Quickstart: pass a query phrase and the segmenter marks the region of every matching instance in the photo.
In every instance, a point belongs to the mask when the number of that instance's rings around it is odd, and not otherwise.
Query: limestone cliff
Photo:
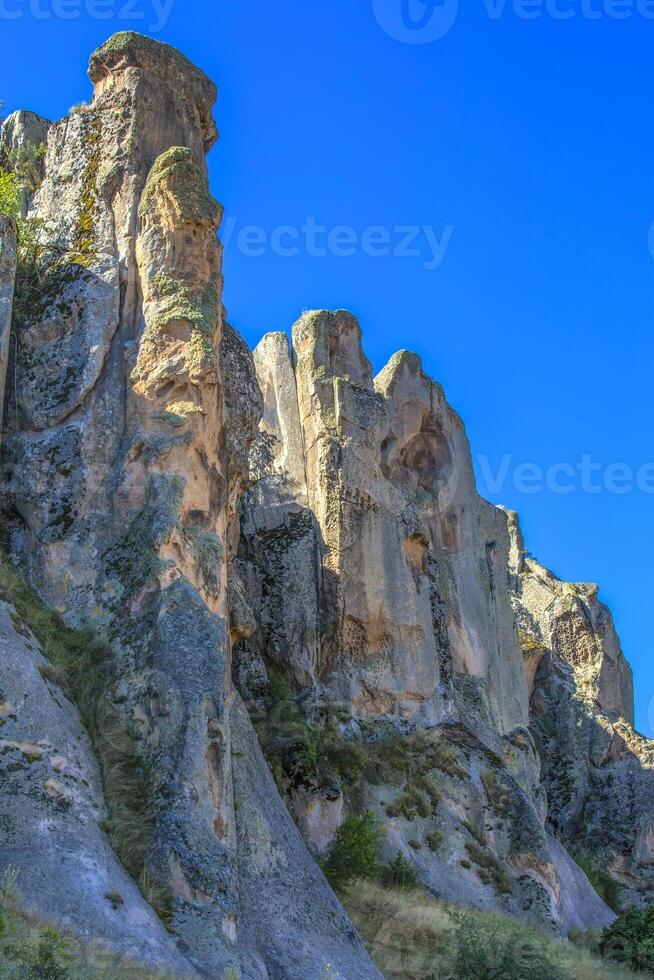
[[[620,886],[622,901],[631,904],[650,904],[654,893],[654,743],[640,736],[633,728],[633,686],[631,670],[623,654],[610,611],[598,598],[598,586],[563,582],[526,554],[516,515],[509,515],[514,545],[512,552],[512,590],[530,688],[532,728],[543,764],[543,784],[547,792],[549,825],[576,852],[592,855]]]
[[[528,686],[509,590],[511,540],[507,515],[478,497],[466,433],[439,386],[425,376],[418,356],[399,352],[374,380],[362,349],[359,323],[348,313],[308,313],[294,325],[292,354],[285,335],[266,335],[253,354],[265,406],[259,436],[252,448],[251,485],[243,500],[242,545],[235,569],[247,592],[257,628],[235,646],[235,675],[257,721],[277,709],[275,691],[280,675],[295,682],[295,691],[285,697],[318,732],[314,753],[325,760],[305,764],[308,753],[293,725],[260,720],[259,731],[277,770],[280,788],[314,852],[324,851],[346,814],[373,810],[384,827],[387,859],[400,851],[434,893],[483,908],[498,908],[559,933],[606,924],[612,918],[566,851],[546,833],[546,798],[540,783],[540,761],[529,729]],[[359,756],[359,771],[337,770],[329,743],[335,734]]]
[[[91,56],[94,101],[48,129],[44,179],[33,197],[26,227],[38,229],[39,241],[24,254],[14,312],[15,335],[2,468],[6,538],[11,559],[50,605],[62,611],[71,625],[90,627],[112,648],[104,688],[92,716],[110,809],[121,816],[110,821],[108,842],[101,834],[99,804],[85,810],[93,843],[103,852],[111,846],[141,887],[141,910],[133,913],[146,933],[153,904],[189,968],[214,978],[241,968],[244,976],[320,976],[327,963],[367,978],[377,974],[294,827],[274,818],[274,790],[261,757],[244,750],[233,758],[232,719],[240,747],[251,737],[231,685],[227,571],[231,510],[229,481],[238,461],[226,458],[234,437],[225,432],[225,398],[219,356],[222,335],[220,207],[209,193],[204,155],[218,135],[211,115],[217,92],[212,82],[174,49],[132,33],[115,36]],[[90,932],[88,919],[107,906],[105,877],[89,873],[85,923],[45,890],[28,894],[32,909]],[[55,742],[32,699],[24,707],[20,724]],[[30,853],[18,843],[8,854],[27,883]],[[10,774],[20,794],[47,793],[47,779],[27,790],[23,771]],[[265,917],[252,923],[253,888],[268,906]],[[137,766],[139,809],[134,814],[134,779],[126,788],[120,777]],[[83,875],[86,852],[70,852],[71,874]],[[294,921],[285,918],[285,892],[293,891]],[[115,936],[96,918],[97,934],[112,946]],[[298,896],[293,883],[300,879],[307,885]]]
[[[94,100],[53,125],[26,112],[9,117],[0,134],[0,165],[13,171],[22,188],[22,215],[0,221],[0,390],[6,386],[0,469],[3,540],[9,562],[41,597],[0,589],[0,872],[14,865],[29,912],[177,976],[367,980],[379,975],[318,866],[346,817],[372,811],[382,827],[382,861],[402,855],[432,893],[460,903],[507,912],[558,936],[609,923],[613,917],[572,857],[592,853],[619,882],[625,902],[650,900],[654,859],[652,745],[633,732],[632,681],[608,612],[592,587],[564,585],[525,555],[516,518],[479,497],[464,425],[415,355],[403,350],[375,377],[363,351],[359,323],[346,311],[306,313],[287,334],[266,334],[252,354],[228,322],[222,303],[221,208],[209,190],[205,154],[216,140],[214,84],[176,50],[130,32],[110,38],[90,59]]]

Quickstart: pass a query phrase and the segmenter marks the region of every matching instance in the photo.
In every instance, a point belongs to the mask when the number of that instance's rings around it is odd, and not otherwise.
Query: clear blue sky
[[[453,23],[455,0],[429,8],[418,0],[175,0],[162,30],[152,0],[0,0],[0,93],[8,111],[24,106],[56,119],[91,92],[85,72],[89,52],[115,30],[136,29],[177,45],[212,76],[221,88],[217,116],[222,137],[210,160],[213,191],[225,206],[233,230],[225,254],[226,301],[232,321],[253,345],[265,331],[287,329],[303,308],[348,307],[362,319],[367,353],[377,369],[401,346],[417,350],[464,418],[476,457],[482,493],[520,511],[529,549],[566,579],[598,582],[612,609],[636,678],[637,725],[652,736],[648,710],[654,691],[651,614],[654,589],[654,497],[636,488],[625,494],[585,492],[579,474],[572,493],[523,493],[515,481],[517,464],[577,464],[585,454],[599,464],[626,463],[635,470],[654,460],[652,390],[654,267],[647,240],[654,213],[654,119],[651,106],[654,26],[630,0],[550,0],[537,19],[527,19],[516,0],[467,0]],[[281,255],[269,238],[280,225],[300,229],[308,218],[325,227],[350,226],[335,254],[317,255],[301,231],[296,255]],[[427,268],[434,253],[421,231],[417,256],[370,255],[370,226],[386,228],[386,252],[399,245],[398,226],[427,227],[447,248],[438,268]],[[497,470],[504,455],[511,458],[508,481],[495,493],[483,475]],[[261,249],[244,237],[246,225],[260,225],[268,243]],[[277,243],[287,251],[295,244],[286,231]],[[555,10],[573,13],[563,21]]]

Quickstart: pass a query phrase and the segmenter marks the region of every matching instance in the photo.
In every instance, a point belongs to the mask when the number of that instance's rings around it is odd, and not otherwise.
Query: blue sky
[[[652,641],[654,498],[652,427],[654,264],[649,245],[654,212],[654,125],[651,106],[654,4],[645,0],[468,0],[464,10],[445,0],[238,0],[0,0],[0,94],[7,112],[22,106],[56,119],[91,93],[85,70],[90,51],[115,30],[136,29],[177,45],[218,82],[220,142],[209,157],[213,191],[226,208],[225,299],[232,321],[252,345],[268,330],[287,329],[304,308],[350,308],[363,322],[366,350],[377,370],[401,346],[417,350],[467,424],[482,494],[520,511],[529,549],[564,579],[598,582],[615,615],[625,651],[635,669],[638,727],[654,736]]]

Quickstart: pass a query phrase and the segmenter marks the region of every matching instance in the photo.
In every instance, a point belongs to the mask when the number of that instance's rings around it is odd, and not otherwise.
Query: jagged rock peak
[[[51,122],[35,113],[28,110],[17,110],[11,114],[4,120],[0,129],[0,145],[5,150],[10,152],[22,149],[26,145],[37,145],[45,143]]]
[[[356,316],[344,310],[331,311],[321,310],[305,312],[292,328],[293,346],[297,361],[307,357],[316,367],[322,367],[335,376],[345,378],[352,383],[368,388],[372,388],[372,368],[363,351],[361,328]]]
[[[125,74],[140,73],[160,82],[175,93],[175,101],[184,99],[198,115],[204,142],[204,151],[208,152],[219,137],[211,111],[217,100],[217,89],[215,83],[176,48],[135,32],[121,32],[114,35],[91,55],[88,72],[98,97],[109,87],[123,87],[126,83],[121,80]],[[160,107],[168,112],[176,110],[165,90],[160,93]]]

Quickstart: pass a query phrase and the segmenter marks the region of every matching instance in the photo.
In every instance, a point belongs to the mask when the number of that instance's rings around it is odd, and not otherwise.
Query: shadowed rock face
[[[12,309],[16,268],[16,226],[12,220],[0,217],[0,405],[4,404],[4,398],[10,346]]]
[[[633,730],[633,685],[631,668],[624,657],[609,608],[598,600],[598,586],[563,582],[526,554],[516,514],[508,514],[512,533],[512,576],[513,598],[530,685],[532,727],[543,764],[543,779],[548,799],[548,823],[574,851],[590,854],[621,885],[623,902],[642,904],[651,902],[654,889],[652,845],[654,800],[654,744]]]

